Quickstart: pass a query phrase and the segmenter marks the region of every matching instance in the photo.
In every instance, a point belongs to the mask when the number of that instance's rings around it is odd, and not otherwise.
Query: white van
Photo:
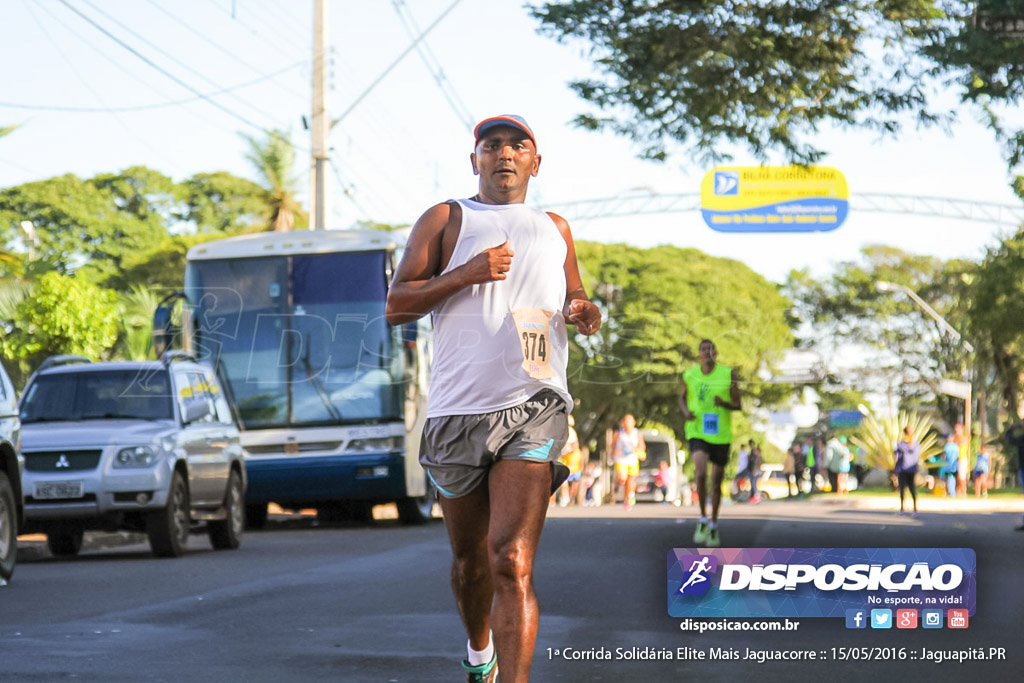
[[[677,506],[689,501],[687,494],[688,481],[682,470],[686,457],[685,451],[678,450],[674,437],[668,434],[661,433],[657,430],[641,430],[646,446],[646,459],[640,463],[640,470],[636,480],[636,501],[669,502]],[[660,462],[667,462],[669,466],[665,494],[655,482],[660,466]]]

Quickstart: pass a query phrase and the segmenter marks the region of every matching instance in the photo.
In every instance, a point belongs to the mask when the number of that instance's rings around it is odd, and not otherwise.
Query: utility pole
[[[312,154],[310,192],[311,229],[322,230],[326,229],[326,198],[325,183],[328,160],[327,136],[329,127],[325,98],[327,49],[326,30],[326,0],[314,0],[312,108]]]

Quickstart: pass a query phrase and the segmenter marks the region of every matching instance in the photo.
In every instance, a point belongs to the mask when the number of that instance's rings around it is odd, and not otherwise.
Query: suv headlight
[[[113,463],[113,468],[138,468],[152,466],[156,461],[157,457],[153,450],[147,446],[136,446],[120,449],[115,455]]]

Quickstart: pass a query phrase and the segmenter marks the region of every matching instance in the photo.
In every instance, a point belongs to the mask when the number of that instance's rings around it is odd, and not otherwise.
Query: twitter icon
[[[892,611],[889,609],[871,609],[871,627],[877,629],[892,629]]]

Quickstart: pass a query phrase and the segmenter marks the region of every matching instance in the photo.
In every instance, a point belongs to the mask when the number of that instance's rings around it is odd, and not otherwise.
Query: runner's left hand
[[[584,299],[573,299],[568,306],[568,313],[567,318],[570,322],[575,323],[580,334],[589,335],[593,334],[599,330],[601,326],[601,313],[597,306],[591,301]]]

